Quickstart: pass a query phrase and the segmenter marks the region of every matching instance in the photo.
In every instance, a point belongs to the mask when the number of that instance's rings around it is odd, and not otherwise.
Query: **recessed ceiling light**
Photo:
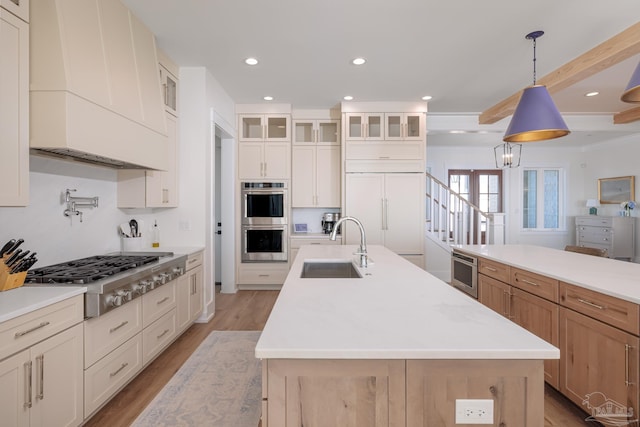
[[[353,96],[351,96],[347,95],[346,97],[345,95],[343,99],[347,101],[353,100]]]
[[[256,58],[250,57],[244,60],[247,65],[254,65],[258,64],[258,60]]]
[[[364,58],[359,57],[354,59],[353,58],[352,63],[355,65],[363,65],[366,61],[366,59]]]
[[[448,132],[451,134],[463,134],[467,132],[463,130],[462,130],[452,130]]]
[[[265,96],[262,98],[266,101],[272,101],[274,98],[271,96]]]
[[[584,95],[587,97],[591,97],[599,95],[599,92],[595,91],[587,93]]]
[[[428,95],[424,96],[423,95],[422,100],[431,100],[432,98],[432,96]]]

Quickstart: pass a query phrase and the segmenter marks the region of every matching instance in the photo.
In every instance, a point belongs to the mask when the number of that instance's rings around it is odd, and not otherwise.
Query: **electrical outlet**
[[[456,399],[455,414],[455,424],[493,424],[493,409],[494,401],[490,399]]]

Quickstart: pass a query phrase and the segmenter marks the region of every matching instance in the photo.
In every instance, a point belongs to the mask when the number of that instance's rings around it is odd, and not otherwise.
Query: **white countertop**
[[[373,263],[361,279],[303,279],[299,278],[304,259],[354,259],[355,245],[314,245],[301,248],[257,344],[255,353],[257,358],[387,359],[559,359],[559,350],[454,288],[381,246],[369,246],[368,251]]]
[[[186,246],[182,247],[178,246],[161,246],[156,248],[150,247],[152,248],[146,248],[139,250],[142,252],[172,252],[179,255],[191,255],[204,250],[204,247],[194,246]]]
[[[544,247],[525,245],[462,245],[453,247],[465,252],[540,274],[628,301],[640,304],[640,264],[618,260],[582,254]]]
[[[11,290],[0,292],[0,322],[4,322],[47,306],[86,292],[86,288],[79,286],[65,286],[57,287],[53,286],[45,287],[31,287],[23,286]]]

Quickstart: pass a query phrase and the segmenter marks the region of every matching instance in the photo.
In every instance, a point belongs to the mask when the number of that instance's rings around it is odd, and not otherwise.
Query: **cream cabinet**
[[[293,144],[310,144],[333,145],[340,145],[340,120],[293,120]]]
[[[424,192],[425,182],[423,174],[407,173],[348,173],[346,177],[346,204],[345,215],[356,217],[362,222],[366,231],[367,244],[380,244],[405,257],[414,256],[422,257],[424,253]],[[353,223],[348,222],[343,230],[343,236],[347,244],[360,244],[360,233]]]
[[[24,17],[21,12],[28,13],[28,1],[20,0],[17,4],[11,0],[1,0],[0,5],[0,73],[1,77],[0,82],[0,118],[0,139],[2,143],[2,154],[0,158],[0,206],[26,206],[29,201],[29,25],[24,21],[6,10],[10,10],[27,21],[28,16]]]
[[[290,142],[290,114],[250,114],[248,115],[240,115],[238,119],[239,121],[239,142],[254,142],[261,141],[282,142],[286,141]]]
[[[294,261],[301,247],[307,245],[340,245],[342,240],[340,235],[337,236],[336,240],[333,241],[329,239],[329,235],[324,235],[324,237],[290,237],[291,260],[291,264]]]
[[[590,215],[576,217],[576,246],[587,247],[607,250],[609,258],[621,258],[632,260],[635,256],[635,218],[618,216],[610,217]]]
[[[28,349],[0,362],[0,411],[3,425],[12,426],[79,426],[83,420],[83,371],[82,367],[83,349],[83,328],[81,324],[77,325],[39,343]]]
[[[239,165],[238,169],[239,179],[290,179],[290,170],[291,148],[290,143],[258,142],[243,142],[238,144],[238,149]]]
[[[326,208],[333,207],[340,207],[341,172],[340,165],[340,147],[333,145],[294,145],[292,149],[292,207],[322,207]]]
[[[348,113],[345,115],[346,121],[346,140],[351,140],[355,141],[362,140],[380,140],[384,138],[384,113]]]
[[[0,7],[3,8],[27,23],[29,22],[29,0],[0,0]]]
[[[171,113],[167,112],[166,119],[168,138],[168,171],[144,170],[118,170],[117,197],[117,207],[122,208],[137,208],[178,207],[178,118]]]
[[[385,140],[415,140],[419,141],[424,139],[426,130],[425,123],[425,113],[385,113]]]
[[[82,324],[83,306],[83,296],[79,295],[0,323],[0,335],[3,345],[0,351],[0,412],[3,425],[20,426],[77,426],[83,422],[83,328]]]
[[[189,327],[202,313],[204,301],[203,296],[203,252],[189,255],[186,267],[186,273],[178,278],[177,287],[177,307],[176,311],[178,334]]]
[[[164,63],[160,59],[159,71],[162,88],[164,105],[165,105],[165,110],[175,116],[178,116],[178,79],[175,73],[169,70],[168,65]]]

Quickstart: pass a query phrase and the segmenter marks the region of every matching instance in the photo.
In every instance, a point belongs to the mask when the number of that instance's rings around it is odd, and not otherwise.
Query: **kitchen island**
[[[363,277],[344,279],[334,278],[318,279],[300,278],[305,260],[352,260],[357,246],[304,246],[300,250],[256,347],[256,357],[263,359],[263,425],[277,426],[324,425],[359,426],[455,425],[456,399],[483,399],[489,401],[495,419],[508,425],[543,426],[543,359],[559,359],[559,350],[383,247],[369,246],[370,266],[358,269]]]

